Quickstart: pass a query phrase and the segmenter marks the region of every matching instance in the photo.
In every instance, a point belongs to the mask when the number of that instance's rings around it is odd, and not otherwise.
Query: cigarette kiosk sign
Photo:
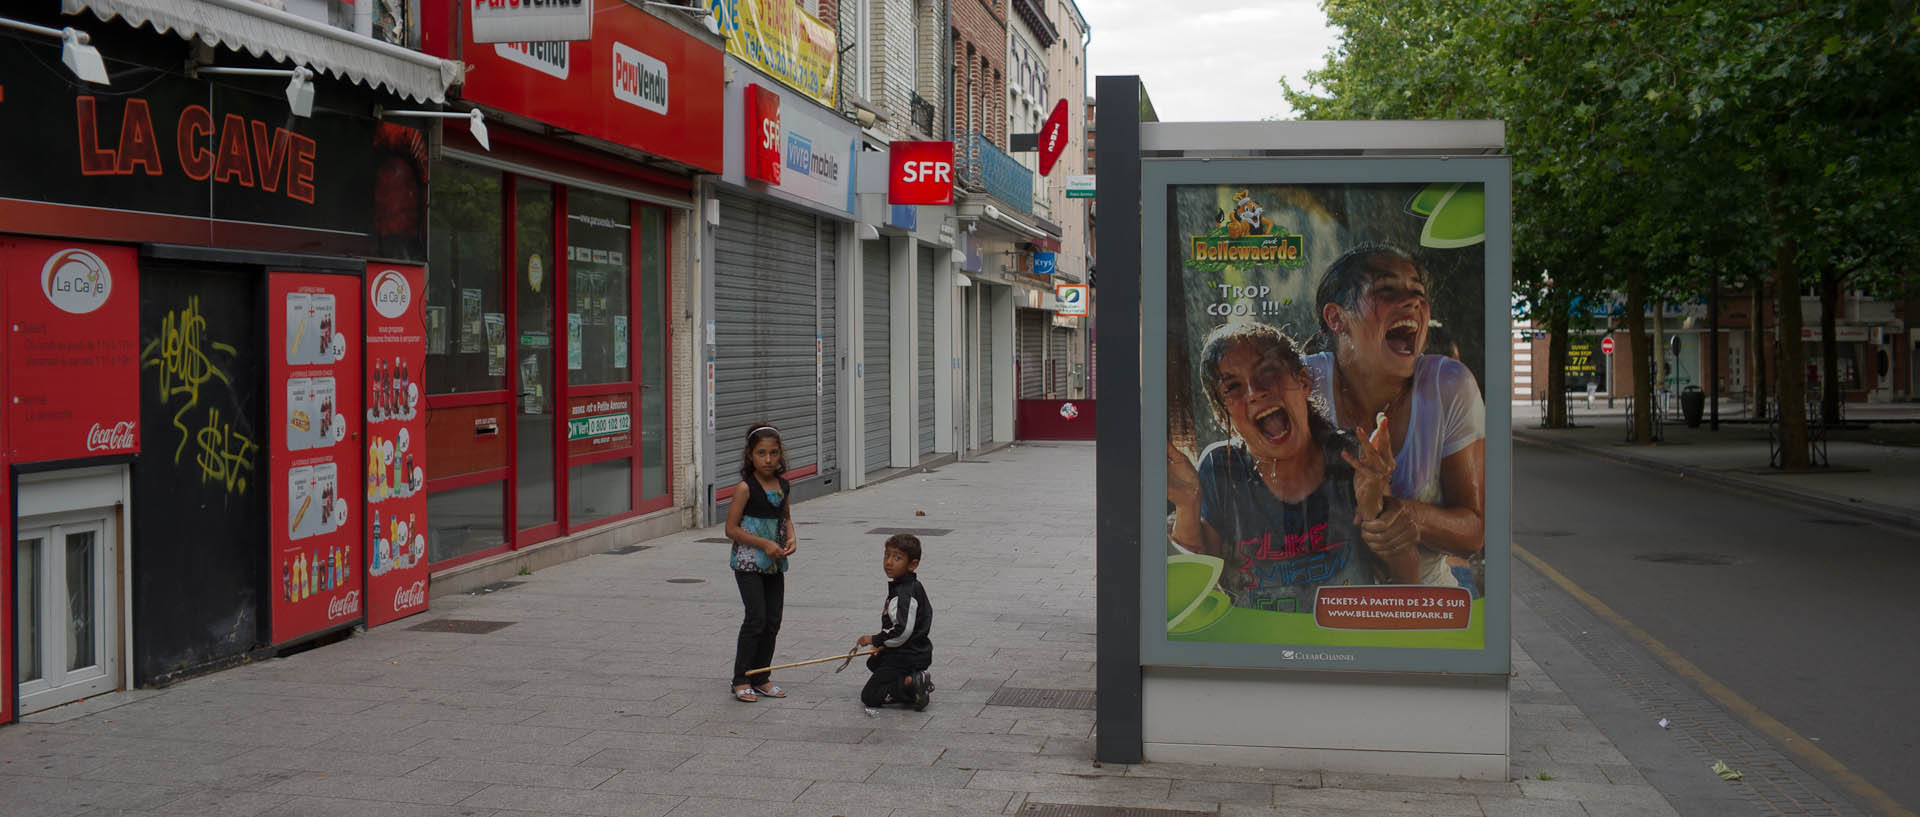
[[[470,0],[469,6],[475,43],[567,41],[591,40],[593,13],[591,0]]]
[[[954,143],[950,141],[932,142],[896,142],[889,145],[889,178],[888,201],[894,205],[924,205],[943,206],[952,204],[954,173]]]

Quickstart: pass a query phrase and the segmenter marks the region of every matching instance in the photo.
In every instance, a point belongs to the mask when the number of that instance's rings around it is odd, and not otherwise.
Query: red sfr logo
[[[935,142],[896,142],[889,145],[889,183],[888,202],[895,205],[948,205],[952,203],[954,176],[954,143],[949,141]]]

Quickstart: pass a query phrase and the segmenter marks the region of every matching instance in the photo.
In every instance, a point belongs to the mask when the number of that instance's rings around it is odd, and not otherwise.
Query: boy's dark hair
[[[890,536],[885,542],[885,548],[899,551],[908,558],[909,563],[920,561],[922,554],[922,546],[920,540],[914,535],[901,533]]]
[[[777,429],[767,424],[757,424],[748,431],[742,457],[742,463],[739,474],[743,482],[753,480],[755,470],[752,460],[752,453],[758,442],[765,439],[770,439],[780,447],[780,459],[774,471],[776,478],[782,477],[788,466],[785,457],[784,444]]]

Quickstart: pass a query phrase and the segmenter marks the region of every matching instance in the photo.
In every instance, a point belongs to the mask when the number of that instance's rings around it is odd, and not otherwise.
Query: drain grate
[[[930,537],[943,536],[951,533],[952,529],[926,528],[907,528],[881,527],[868,530],[867,535],[888,535],[905,534],[920,537]]]
[[[989,698],[986,705],[999,706],[1085,710],[1092,710],[1096,708],[1097,697],[1095,691],[1067,689],[1002,687]]]
[[[1721,554],[1673,552],[1675,553],[1655,553],[1639,554],[1633,557],[1637,560],[1649,562],[1698,566],[1728,566],[1736,563],[1734,557]]]
[[[604,552],[608,555],[627,555],[649,549],[649,546],[641,545],[630,545]]]
[[[665,580],[669,583],[683,584],[704,583],[706,579],[685,577],[677,577]]]
[[[1018,817],[1208,817],[1216,812],[1207,812],[1134,807],[1045,803],[1027,802],[1018,813]]]
[[[457,633],[478,635],[491,633],[511,625],[516,622],[445,618],[425,622],[406,628],[411,631]]]
[[[730,544],[731,540],[724,537],[711,537],[695,540],[696,543],[715,544]]]

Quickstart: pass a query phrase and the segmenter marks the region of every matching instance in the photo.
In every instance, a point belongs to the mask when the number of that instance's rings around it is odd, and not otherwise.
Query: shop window
[[[518,176],[514,179],[514,246],[515,342],[516,370],[515,389],[517,505],[516,527],[523,531],[556,522],[555,356],[556,276],[559,268],[555,266],[555,194],[552,184]]]
[[[502,503],[503,487],[501,482],[489,482],[476,485],[439,491],[429,494],[427,502],[429,563],[438,564],[494,549],[507,544]]]
[[[626,513],[633,509],[633,466],[631,458],[622,458],[571,467],[568,472],[569,492],[569,523],[575,525],[580,525]]]
[[[631,355],[633,346],[630,290],[633,238],[628,200],[577,189],[567,190],[567,247],[565,251],[568,271],[567,356],[568,382],[575,386],[631,382]]]
[[[642,319],[640,351],[641,433],[641,498],[660,499],[663,507],[670,488],[668,476],[669,424],[668,410],[668,378],[670,351],[666,328],[671,317],[667,304],[667,267],[670,249],[667,234],[668,219],[665,211],[647,206],[640,211],[641,239],[639,280],[640,312]]]
[[[505,347],[503,334],[504,301],[501,268],[502,190],[500,173],[451,162],[440,162],[432,174],[426,325],[426,385],[430,394],[447,394],[505,390]]]

